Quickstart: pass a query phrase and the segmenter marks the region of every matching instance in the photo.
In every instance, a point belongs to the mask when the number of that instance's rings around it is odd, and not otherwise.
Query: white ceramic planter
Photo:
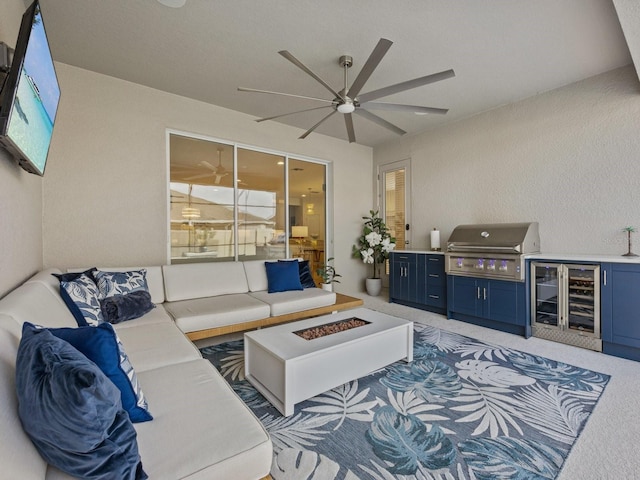
[[[325,284],[327,283],[322,283],[321,286],[322,289],[327,291],[332,292],[333,290],[333,284],[331,283]]]
[[[367,278],[366,281],[366,290],[368,295],[373,296],[377,296],[380,294],[382,287],[382,280],[380,279]]]

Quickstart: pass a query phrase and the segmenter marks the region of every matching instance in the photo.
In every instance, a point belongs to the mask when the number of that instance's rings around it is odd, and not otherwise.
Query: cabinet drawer
[[[435,266],[435,268],[439,268],[439,266],[443,266],[441,267],[444,268],[444,256],[442,255],[433,255],[427,254],[427,268],[432,267],[430,266]]]
[[[440,287],[430,287],[427,294],[426,299],[426,304],[437,307],[446,307],[446,289],[445,285]]]
[[[446,284],[446,278],[444,272],[427,272],[427,285],[431,287],[431,286],[436,287],[442,286],[443,288]]]

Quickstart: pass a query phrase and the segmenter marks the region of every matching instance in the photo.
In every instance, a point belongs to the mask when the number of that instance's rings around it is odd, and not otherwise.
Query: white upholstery
[[[256,480],[267,475],[271,464],[272,446],[267,433],[252,413],[242,402],[227,383],[207,360],[196,360],[159,369],[141,372],[138,376],[155,420],[136,425],[139,448],[145,470],[151,479],[203,479]]]
[[[165,303],[164,306],[174,319],[178,327],[185,333],[266,318],[270,316],[270,306],[252,297],[248,294],[231,294]]]
[[[47,465],[23,430],[18,414],[18,406],[15,387],[15,364],[21,329],[19,324],[11,317],[0,314],[0,446],[0,477],[10,479],[31,480],[44,478]]]
[[[241,262],[213,262],[209,263],[181,264],[167,265],[163,266],[165,293],[166,300],[171,302],[189,299],[199,298],[238,293],[247,293],[248,287],[244,268]]]
[[[21,324],[27,322],[44,325],[48,327],[78,327],[75,319],[58,294],[57,297],[51,290],[40,282],[34,281],[25,283],[4,297],[0,303],[0,312],[9,315]]]
[[[125,329],[133,327],[138,327],[143,325],[147,325],[161,323],[173,323],[172,319],[165,310],[162,305],[156,305],[156,307],[143,316],[133,320],[121,322],[113,325],[116,330]]]
[[[137,327],[122,329],[118,329],[117,333],[136,372],[142,371],[201,358],[200,352],[176,327],[173,323],[157,323],[159,324],[143,325]]]
[[[336,294],[317,288],[309,288],[302,291],[297,290],[273,293],[268,293],[264,291],[250,293],[251,296],[269,305],[270,307],[270,316],[276,316],[316,308],[332,305],[336,303]]]
[[[265,260],[252,260],[250,261],[244,261],[243,264],[248,283],[248,287],[250,292],[260,291],[268,289],[268,282],[265,265]]]

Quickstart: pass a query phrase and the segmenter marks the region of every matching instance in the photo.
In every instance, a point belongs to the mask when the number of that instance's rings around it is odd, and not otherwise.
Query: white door
[[[410,159],[379,165],[379,195],[380,213],[396,242],[396,249],[409,249],[411,245],[410,184]]]

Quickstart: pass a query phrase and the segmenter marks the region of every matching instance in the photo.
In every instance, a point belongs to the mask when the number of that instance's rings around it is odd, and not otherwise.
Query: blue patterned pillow
[[[138,271],[116,272],[112,272],[96,270],[92,273],[98,287],[100,298],[102,299],[116,295],[121,295],[139,291],[149,291],[146,279],[146,269],[136,270]]]
[[[76,478],[142,480],[148,478],[143,470],[139,455],[135,430],[121,406],[118,390],[97,366],[65,341],[56,337],[46,329],[39,329],[25,321],[16,361],[16,391],[18,399],[18,411],[23,427],[44,459],[50,464]]]
[[[91,326],[74,328],[65,328],[49,329],[52,334],[66,341],[96,364],[113,383],[117,386],[121,393],[122,408],[127,411],[132,422],[137,423],[152,420],[152,416],[148,411],[148,404],[139,385],[137,377],[121,342],[111,324],[104,322],[95,327]]]
[[[78,276],[73,279],[63,279],[68,277],[64,277],[60,279],[60,290],[61,296],[70,310],[77,322],[79,326],[96,326],[104,321],[100,308],[98,289],[93,279],[87,272],[83,272]]]

